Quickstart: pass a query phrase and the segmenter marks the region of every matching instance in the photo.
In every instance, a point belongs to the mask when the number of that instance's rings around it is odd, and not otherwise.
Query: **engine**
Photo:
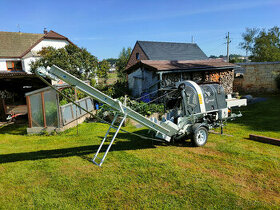
[[[228,111],[226,97],[224,89],[221,85],[217,84],[205,84],[199,85],[192,81],[184,81],[176,84],[178,91],[167,99],[166,107],[169,109],[170,117],[174,117],[175,124],[178,117],[183,117],[193,115],[206,114],[213,119],[220,120],[224,119],[228,117]]]

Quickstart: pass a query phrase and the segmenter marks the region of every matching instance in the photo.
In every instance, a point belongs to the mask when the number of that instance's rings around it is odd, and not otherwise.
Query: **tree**
[[[244,41],[245,42],[240,43],[240,45],[243,49],[248,50],[251,54],[250,59],[253,61],[261,62],[268,61],[280,61],[280,31],[279,27],[276,26],[268,30],[262,29],[263,30],[255,29],[246,29],[246,33],[242,34]]]
[[[98,77],[104,79],[104,83],[107,84],[108,76],[108,72],[110,68],[110,63],[108,61],[104,60],[102,60],[102,61],[98,63],[97,74]]]
[[[63,48],[55,49],[54,47],[50,47],[42,48],[43,49],[37,53],[42,57],[34,62],[31,62],[31,71],[34,72],[36,68],[42,66],[46,67],[50,66],[55,65],[67,71],[71,74],[83,80],[91,78],[95,76],[97,64],[97,58],[89,53],[85,48],[80,48],[74,45],[70,44]]]
[[[106,59],[110,64],[111,65],[117,64],[116,63],[118,59],[114,58],[107,58],[109,59]]]
[[[124,71],[130,56],[131,52],[132,51],[130,47],[126,48],[128,49],[124,48],[123,48],[119,55],[119,57],[116,63],[117,76],[120,83],[121,82],[125,82],[126,80],[126,73]]]
[[[252,61],[280,61],[280,32],[278,27],[274,27],[270,29],[267,32],[263,29],[255,39],[254,47],[252,50]]]
[[[251,52],[253,48],[254,42],[255,37],[259,31],[259,29],[255,28],[246,28],[246,32],[244,33],[242,33],[242,37],[244,41],[239,44],[240,47],[246,51],[246,57],[250,51]]]

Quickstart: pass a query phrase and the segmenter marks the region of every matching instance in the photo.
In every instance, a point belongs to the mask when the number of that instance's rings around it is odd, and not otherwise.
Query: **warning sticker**
[[[201,94],[198,94],[199,102],[201,104],[203,104],[202,98]]]

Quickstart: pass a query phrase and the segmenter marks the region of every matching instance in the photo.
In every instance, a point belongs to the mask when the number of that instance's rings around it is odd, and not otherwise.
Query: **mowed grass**
[[[83,209],[87,208],[98,209],[126,209],[137,208],[141,209],[152,208],[160,209],[203,208],[224,208],[228,209],[241,208],[275,209],[280,207],[280,147],[253,141],[247,139],[250,133],[280,138],[280,101],[279,97],[272,97],[267,101],[248,106],[243,111],[243,117],[227,125],[225,132],[233,137],[210,134],[208,143],[204,147],[194,148],[188,143],[172,145],[161,144],[141,139],[125,133],[120,133],[101,168],[89,162],[109,126],[99,123],[84,123],[78,127],[79,135],[76,128],[71,129],[61,134],[53,136],[30,136],[25,134],[25,127],[11,126],[0,128],[0,209],[13,209],[17,208],[30,209]],[[147,129],[138,129],[128,126],[129,131],[147,135]]]
[[[116,83],[117,81],[117,73],[115,70],[114,72],[108,73],[108,77],[107,84],[112,85]],[[98,78],[99,84],[101,84],[105,82],[104,79],[100,78],[99,79]]]

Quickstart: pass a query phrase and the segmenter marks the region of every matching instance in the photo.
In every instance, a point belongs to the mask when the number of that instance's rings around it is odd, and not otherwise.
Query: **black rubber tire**
[[[207,143],[208,137],[208,129],[202,126],[200,127],[198,127],[194,132],[191,140],[193,145],[197,147],[199,147],[203,146]]]

